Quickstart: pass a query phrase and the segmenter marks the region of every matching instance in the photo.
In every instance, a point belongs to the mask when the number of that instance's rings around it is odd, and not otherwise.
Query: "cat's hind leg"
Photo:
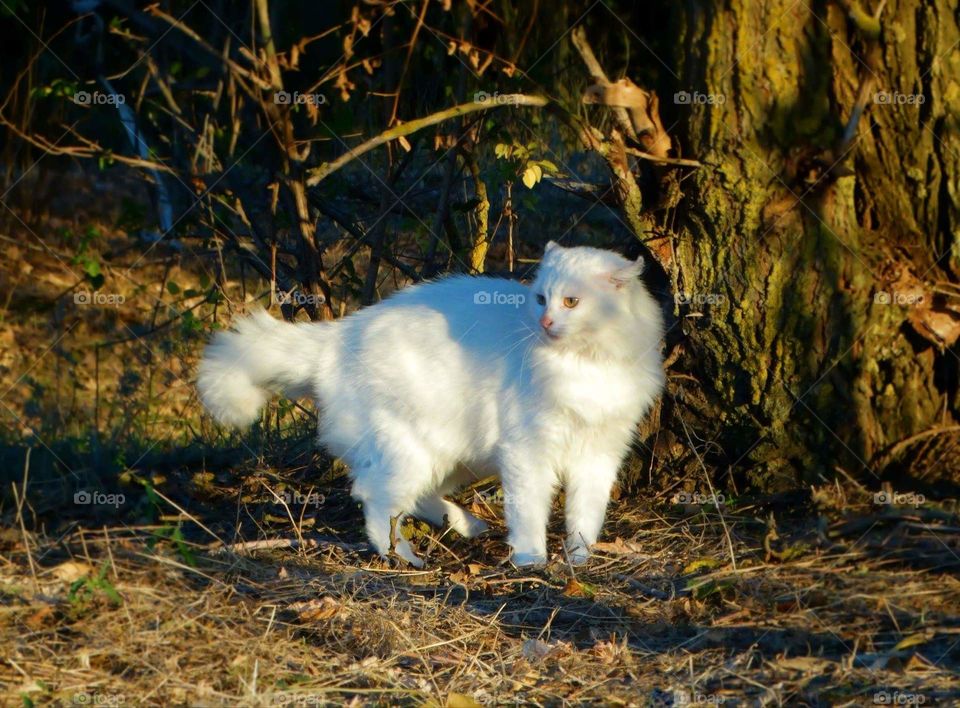
[[[364,502],[365,524],[367,535],[370,542],[382,557],[386,558],[390,556],[391,542],[395,554],[415,567],[421,569],[424,565],[424,561],[415,554],[409,542],[401,533],[401,527],[405,514],[401,511],[394,511],[391,507],[377,503]],[[391,535],[391,525],[394,529]]]
[[[429,479],[429,473],[417,475],[415,470],[421,468],[413,458],[386,454],[375,448],[354,451],[347,459],[353,479],[352,495],[362,503],[368,540],[377,552],[385,558],[390,556],[391,550],[398,556],[416,567],[423,567],[423,561],[414,552],[409,542],[402,536],[401,527],[404,516],[412,512],[415,506],[419,491]]]

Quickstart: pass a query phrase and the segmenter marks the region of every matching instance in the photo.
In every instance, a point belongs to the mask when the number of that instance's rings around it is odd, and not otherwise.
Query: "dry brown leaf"
[[[553,648],[551,645],[538,639],[528,639],[523,643],[522,650],[522,654],[524,658],[531,662],[541,660],[547,657],[551,652]]]
[[[340,90],[341,98],[344,102],[348,101],[350,97],[350,92],[356,88],[356,86],[349,78],[345,68],[342,67],[333,85]]]
[[[48,621],[54,619],[55,613],[52,607],[46,605],[41,607],[27,618],[24,622],[26,626],[35,631],[39,631]]]
[[[899,651],[922,644],[929,640],[930,638],[926,633],[916,633],[906,637],[896,644],[893,651]]]
[[[453,583],[464,585],[470,580],[468,574],[462,571],[455,571],[448,576],[448,580]]]
[[[649,94],[628,79],[625,78],[607,85],[599,84],[593,84],[585,90],[582,100],[584,104],[598,104],[629,108],[639,108],[646,111],[649,103]]]
[[[342,606],[338,601],[331,597],[327,596],[322,598],[292,604],[287,608],[295,612],[300,620],[306,622],[313,622],[329,620],[341,612]]]
[[[960,319],[953,312],[936,310],[919,306],[912,309],[908,318],[915,331],[929,341],[939,347],[948,347],[953,345],[960,336]]]
[[[570,578],[564,587],[563,594],[569,597],[582,597],[591,599],[596,595],[597,589],[594,585],[579,580],[575,578]]]
[[[478,708],[482,705],[470,696],[454,692],[448,693],[446,704],[447,708]]]
[[[621,537],[617,537],[613,542],[596,542],[592,547],[593,551],[616,555],[631,555],[642,554],[641,546],[635,543],[625,541]]]
[[[806,656],[798,656],[796,657],[782,658],[777,660],[775,664],[778,668],[806,673],[822,673],[828,670],[831,670],[837,666],[836,662],[816,657]]]
[[[75,561],[71,560],[60,564],[51,571],[56,578],[64,582],[72,582],[81,578],[91,575],[94,571],[93,567],[89,564],[82,561]]]

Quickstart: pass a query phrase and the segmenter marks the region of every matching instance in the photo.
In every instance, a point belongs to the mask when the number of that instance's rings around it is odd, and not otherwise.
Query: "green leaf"
[[[172,281],[168,281],[166,285],[167,291],[172,295],[178,295],[180,292],[180,287],[176,282]]]
[[[177,546],[179,552],[185,563],[191,567],[196,567],[196,560],[192,550],[187,544],[179,526],[174,529],[171,537]]]
[[[736,587],[736,582],[732,580],[716,580],[712,579],[706,580],[702,580],[692,579],[686,583],[686,590],[690,591],[696,599],[703,599],[714,594],[721,594],[725,591]]]
[[[695,573],[701,570],[717,568],[722,565],[722,561],[716,558],[710,557],[704,557],[690,562],[684,569],[683,574],[690,574]]]
[[[101,592],[115,605],[123,605],[123,600],[121,596],[114,586],[105,578],[100,578],[90,582],[90,585]]]
[[[90,258],[83,258],[80,265],[88,277],[92,279],[102,274],[101,273],[101,268],[100,264],[96,259]]]
[[[906,637],[896,644],[893,651],[899,651],[928,642],[929,637],[922,633],[917,633]]]
[[[86,586],[88,582],[88,578],[84,577],[76,580],[71,583],[68,593],[68,601],[72,604],[77,602],[79,598],[79,593],[80,589]]]
[[[528,189],[532,189],[535,185],[537,181],[537,174],[532,166],[528,166],[524,171],[522,175],[522,182]]]

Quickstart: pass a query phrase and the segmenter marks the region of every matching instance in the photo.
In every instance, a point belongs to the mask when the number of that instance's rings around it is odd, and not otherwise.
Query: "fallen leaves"
[[[563,590],[563,594],[568,597],[580,597],[589,599],[593,599],[596,595],[598,590],[597,586],[587,582],[574,578],[570,578],[567,582]]]
[[[797,656],[793,657],[784,657],[771,662],[775,668],[804,673],[810,673],[818,675],[826,672],[835,670],[838,666],[837,662],[812,656]]]
[[[94,570],[91,565],[82,561],[77,561],[71,560],[60,564],[52,569],[51,572],[58,580],[70,583],[93,574]]]
[[[530,638],[524,641],[521,649],[521,653],[524,659],[533,664],[541,662],[549,658],[557,658],[567,655],[573,651],[572,645],[565,641],[545,642],[539,639]]]
[[[618,536],[613,542],[597,542],[591,547],[593,552],[607,554],[617,556],[648,556],[643,550],[641,544],[630,541],[626,541],[622,538]]]
[[[290,604],[287,609],[295,613],[300,621],[305,622],[320,622],[329,620],[341,613],[343,607],[340,602],[330,596],[326,596],[321,598]]]
[[[911,647],[920,645],[925,643],[931,639],[931,636],[927,633],[916,633],[906,637],[895,645],[893,651],[900,651]]]

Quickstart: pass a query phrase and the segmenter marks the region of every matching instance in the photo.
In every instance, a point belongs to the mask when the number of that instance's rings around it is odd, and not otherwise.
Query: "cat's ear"
[[[544,249],[544,256],[550,252],[555,249],[562,248],[559,244],[552,240],[550,240],[546,245]]]
[[[625,286],[633,282],[640,276],[644,269],[645,263],[642,256],[635,261],[631,262],[627,265],[616,270],[610,275],[610,281],[617,289],[621,289]]]

